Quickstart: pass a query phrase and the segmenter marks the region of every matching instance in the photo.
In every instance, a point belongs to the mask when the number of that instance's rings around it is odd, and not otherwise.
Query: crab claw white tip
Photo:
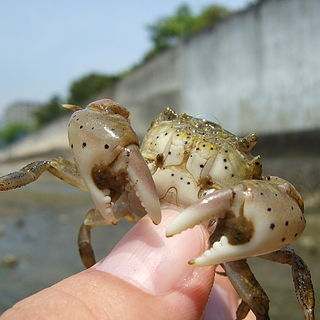
[[[131,145],[126,148],[130,153],[128,167],[128,173],[129,179],[131,184],[135,190],[138,198],[148,214],[152,220],[154,224],[159,224],[161,221],[161,215],[160,204],[157,192],[150,171],[140,153],[139,148],[135,145]]]
[[[210,194],[184,210],[169,226],[166,231],[166,236],[169,237],[179,233],[200,223],[209,219],[217,219],[223,216],[226,211],[230,206],[230,203],[233,198],[233,193],[231,189],[222,190],[216,191]]]
[[[206,250],[203,254],[198,257],[191,260],[192,264],[196,266],[206,266],[223,263],[231,261],[238,260],[245,258],[252,255],[255,251],[250,244],[238,245],[231,245],[229,242],[227,237],[224,234],[220,239],[220,240],[213,243],[212,247]]]

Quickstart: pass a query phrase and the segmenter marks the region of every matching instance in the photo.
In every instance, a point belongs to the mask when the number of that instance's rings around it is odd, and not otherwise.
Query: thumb
[[[199,226],[171,238],[165,238],[165,228],[177,213],[172,210],[164,210],[163,215],[163,221],[159,226],[154,226],[149,218],[144,218],[135,225],[118,244],[108,256],[91,268],[64,280],[55,285],[19,302],[4,314],[1,319],[89,319],[157,319],[199,319],[204,309],[208,299],[213,280],[214,271],[213,267],[205,267],[199,268],[188,265],[187,261],[199,255],[206,249],[207,241],[207,235],[205,229]]]

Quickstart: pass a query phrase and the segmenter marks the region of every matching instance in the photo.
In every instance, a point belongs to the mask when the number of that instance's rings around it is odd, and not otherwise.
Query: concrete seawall
[[[211,29],[198,34],[177,46],[159,55],[149,62],[130,73],[112,89],[101,93],[97,98],[110,97],[127,107],[132,113],[132,123],[139,135],[143,136],[153,118],[165,107],[172,107],[179,112],[185,112],[218,122],[229,131],[242,135],[253,132],[260,134],[280,134],[288,132],[301,132],[313,130],[312,140],[320,142],[320,32],[320,0],[265,0],[221,22]],[[0,161],[5,161],[11,158],[22,158],[34,154],[49,153],[53,150],[66,150],[67,146],[66,118],[57,122],[2,151],[0,155]]]
[[[164,53],[130,74],[113,89],[103,93],[102,96],[110,96],[133,110],[138,129],[144,131],[153,116],[166,106],[175,106],[176,110],[194,114],[202,114],[216,118],[228,130],[240,134],[249,132],[264,133],[293,131],[320,128],[320,32],[320,2],[316,0],[266,0],[223,21],[211,29],[201,33],[182,43],[177,47]]]

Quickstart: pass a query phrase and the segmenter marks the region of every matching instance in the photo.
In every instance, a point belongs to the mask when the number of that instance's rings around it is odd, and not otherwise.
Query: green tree
[[[108,88],[114,85],[119,78],[119,76],[115,75],[105,75],[92,73],[84,76],[72,83],[70,87],[69,94],[68,103],[78,105],[80,106],[86,103],[92,99],[103,90]]]
[[[180,6],[172,16],[162,18],[148,27],[154,47],[146,54],[143,60],[144,62],[149,60],[160,52],[177,44],[178,41],[185,39],[202,30],[212,26],[232,13],[232,11],[225,7],[218,5],[213,5],[206,8],[197,15],[192,13],[189,7],[185,4]]]
[[[49,101],[42,105],[40,109],[33,113],[36,120],[38,127],[41,127],[46,124],[60,117],[65,114],[70,113],[65,109],[61,107],[62,99],[58,96],[54,96],[49,99]]]
[[[169,17],[163,18],[159,20],[154,24],[149,26],[149,30],[151,34],[151,38],[153,42],[155,48],[164,49],[169,47],[175,44],[178,40],[189,36],[195,21],[195,18],[187,5],[181,5],[177,10],[174,15]]]
[[[0,133],[0,137],[1,145],[5,145],[13,142],[16,141],[32,131],[33,129],[32,127],[19,123],[9,123]]]
[[[200,31],[211,27],[215,25],[215,24],[229,16],[232,12],[231,10],[223,6],[219,5],[213,5],[204,9],[201,13],[201,14],[196,17],[192,31],[192,33],[196,33]]]

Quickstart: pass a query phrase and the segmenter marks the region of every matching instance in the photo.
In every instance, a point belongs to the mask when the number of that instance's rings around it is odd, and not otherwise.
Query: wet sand
[[[62,183],[48,174],[44,174],[36,183],[15,191],[0,193],[0,313],[21,299],[51,285],[59,280],[83,269],[77,250],[76,240],[78,229],[86,212],[91,208],[92,204],[88,194]],[[264,172],[276,174],[285,173],[280,176],[295,180],[300,184],[307,180],[306,186],[303,191],[307,199],[306,215],[308,222],[308,226],[304,234],[293,246],[309,265],[318,298],[320,294],[320,270],[319,266],[320,250],[317,246],[320,241],[320,200],[319,157],[310,157],[314,160],[303,161],[305,169],[300,163],[287,163],[295,160],[276,159],[267,161]],[[274,320],[282,319],[301,320],[303,315],[295,298],[290,267],[254,258],[249,260],[257,278],[261,283],[271,300],[270,318]],[[127,222],[122,222],[117,226],[94,228],[93,237],[94,246],[98,259],[107,254],[131,225]],[[310,174],[313,179],[310,183]],[[311,172],[306,174],[306,170]]]

